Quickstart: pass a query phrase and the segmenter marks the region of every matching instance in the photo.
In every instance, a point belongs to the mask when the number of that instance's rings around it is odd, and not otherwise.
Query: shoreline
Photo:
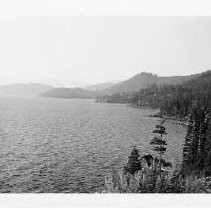
[[[159,108],[155,108],[155,109],[148,107],[140,106],[132,104],[128,104],[129,107],[139,109],[155,110],[158,110],[158,113],[157,114],[149,115],[149,117],[159,118],[162,119],[171,121],[173,124],[177,124],[185,126],[188,126],[188,121],[185,119],[180,119],[176,117],[171,117],[164,115],[160,114],[159,112]]]
[[[129,107],[136,109],[141,109],[152,110],[156,111],[157,109],[158,113],[156,114],[151,115],[147,116],[150,117],[158,118],[171,121],[172,124],[176,124],[186,126],[188,126],[188,123],[186,119],[180,119],[176,117],[171,117],[163,115],[162,116],[159,112],[159,108],[152,108],[148,106],[141,106],[133,104],[128,103],[110,103],[112,104],[123,104]],[[95,101],[95,103],[109,103],[111,102],[105,102]]]
[[[151,117],[160,118],[166,120],[170,120],[173,124],[177,124],[185,126],[188,126],[188,124],[187,120],[183,119],[179,119],[175,117],[171,117],[163,115],[162,116],[159,112],[158,114],[148,116]]]

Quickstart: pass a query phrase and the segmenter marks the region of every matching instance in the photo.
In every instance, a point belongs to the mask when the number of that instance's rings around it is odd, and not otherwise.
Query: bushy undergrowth
[[[106,176],[104,184],[100,191],[102,193],[211,193],[211,177],[199,176],[193,174],[191,175],[186,175],[182,174],[180,168],[170,170],[166,170],[160,169],[156,164],[154,166],[137,171],[133,174],[127,172],[123,169],[115,173],[112,173]]]

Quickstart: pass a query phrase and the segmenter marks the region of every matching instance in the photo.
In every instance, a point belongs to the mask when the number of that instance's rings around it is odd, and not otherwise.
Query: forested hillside
[[[160,108],[160,115],[179,117],[177,118],[182,118],[187,117],[195,103],[196,106],[196,102],[199,106],[201,104],[209,108],[211,107],[211,71],[208,71],[201,74],[197,77],[183,83],[179,85],[164,85],[158,86],[155,84],[147,88],[142,89],[138,91],[134,91],[131,93],[121,92],[111,95],[106,95],[98,97],[97,101],[112,103],[128,103],[135,106],[142,107],[156,108]]]

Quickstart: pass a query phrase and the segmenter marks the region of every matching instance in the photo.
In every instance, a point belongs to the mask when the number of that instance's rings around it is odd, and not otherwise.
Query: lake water
[[[158,118],[148,117],[156,111],[137,109],[131,108],[125,105],[117,104],[106,104],[96,103],[92,100],[74,100],[60,99],[38,98],[2,98],[0,100],[0,192],[69,192],[73,193],[80,192],[95,192],[98,187],[102,185],[104,176],[116,169],[121,167],[127,161],[127,157],[130,153],[134,144],[138,147],[142,154],[151,153],[151,146],[148,144],[154,135],[152,131],[159,120]],[[182,125],[178,125],[167,122],[166,125],[168,134],[166,137],[168,144],[166,156],[170,161],[173,157],[175,162],[180,163],[182,154],[182,146],[186,130]]]

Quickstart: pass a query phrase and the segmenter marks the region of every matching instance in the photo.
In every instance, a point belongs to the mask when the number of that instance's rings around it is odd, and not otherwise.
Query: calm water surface
[[[97,188],[103,183],[103,179],[106,174],[121,166],[127,161],[127,157],[130,153],[133,145],[136,145],[140,150],[142,154],[151,153],[151,148],[148,143],[154,135],[152,131],[160,119],[147,117],[155,111],[135,109],[119,104],[105,104],[95,103],[91,100],[72,100],[40,98],[2,98],[0,100],[0,192],[95,192]],[[168,147],[166,157],[170,159],[174,158],[174,162],[181,162],[182,146],[186,128],[180,125],[166,123]]]

